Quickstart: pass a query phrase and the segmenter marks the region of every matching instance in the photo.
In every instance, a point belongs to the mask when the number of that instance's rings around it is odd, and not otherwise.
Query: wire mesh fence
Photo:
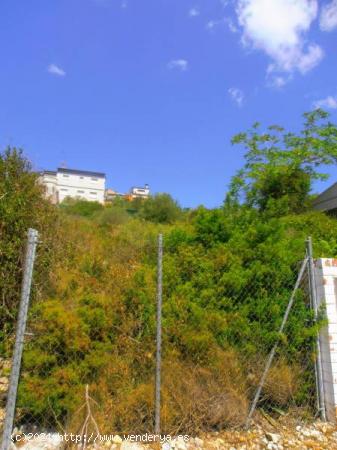
[[[217,305],[221,311],[219,315],[209,304],[209,298],[199,298],[202,313],[209,317],[208,326],[205,330],[202,314],[200,318],[200,336],[191,336],[192,342],[187,339],[188,331],[181,336],[180,345],[188,347],[183,356],[191,361],[192,373],[187,377],[181,374],[181,415],[177,422],[182,429],[204,429],[241,426],[245,424],[250,406],[260,382],[270,353],[277,341],[278,345],[258,402],[259,410],[284,414],[291,412],[295,415],[307,418],[316,414],[316,396],[314,363],[315,355],[313,316],[310,307],[308,285],[308,272],[306,267],[295,295],[294,306],[282,334],[278,332],[298,276],[300,266],[292,268],[279,268],[278,272],[265,273],[258,276],[253,272],[244,275],[239,279],[234,279],[228,271],[223,274]],[[193,339],[205,339],[205,346],[197,345],[193,352]],[[204,369],[205,360],[210,361],[214,355],[214,365],[210,364],[206,373]],[[175,382],[171,387],[171,395],[178,390]],[[190,406],[189,414],[186,414],[186,403]],[[213,332],[212,339],[208,333],[210,327]],[[164,384],[168,381],[163,370]],[[199,280],[200,273],[196,269],[195,273]],[[200,311],[190,311],[191,316]],[[188,395],[190,402],[184,401]],[[213,341],[214,334],[218,342]],[[176,410],[173,403],[171,409]],[[193,358],[188,357],[192,352]]]
[[[99,257],[93,258],[90,249],[90,242],[84,243],[80,260],[74,258],[71,265],[62,268],[62,277],[56,277],[57,283],[49,298],[32,305],[29,312],[14,424],[15,428],[27,432],[46,432],[73,433],[77,435],[158,432],[176,434],[245,426],[259,384],[261,388],[253,418],[262,415],[292,415],[308,420],[318,415],[316,352],[317,327],[310,294],[310,274],[308,261],[303,251],[304,266],[300,276],[302,261],[292,266],[263,264],[252,256],[250,265],[242,266],[237,260],[229,258],[223,248],[207,250],[203,247],[173,239],[165,242],[162,263],[162,295],[161,352],[155,347],[158,336],[156,300],[158,296],[158,244],[156,235],[152,235],[126,250],[123,240],[111,247],[108,242],[100,249]],[[293,304],[283,330],[279,331],[292,295]],[[262,386],[261,380],[273,347],[275,352]],[[161,378],[158,378],[158,353],[162,353]],[[107,254],[113,261],[113,265],[106,263]]]

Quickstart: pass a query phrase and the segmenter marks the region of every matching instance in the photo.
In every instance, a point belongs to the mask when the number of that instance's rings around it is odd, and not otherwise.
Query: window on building
[[[91,195],[96,196],[97,194],[97,192],[90,192]]]
[[[68,178],[69,176],[70,175],[63,174],[64,179],[65,178]]]
[[[98,181],[98,178],[92,177],[91,180],[94,181]]]
[[[61,191],[66,192],[68,192],[68,189],[64,188],[61,188]]]
[[[77,190],[77,193],[82,194],[84,194],[84,191],[82,190]]]
[[[84,179],[84,177],[82,176],[80,176],[80,179]]]

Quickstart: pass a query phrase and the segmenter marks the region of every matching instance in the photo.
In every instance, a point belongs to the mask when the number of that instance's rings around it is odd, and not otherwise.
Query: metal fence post
[[[250,409],[246,420],[245,427],[247,430],[259,400],[261,393],[263,387],[276,352],[280,339],[278,338],[275,343],[271,350],[264,370],[259,384],[257,389]],[[307,256],[303,261],[293,290],[291,295],[285,312],[283,318],[281,325],[278,331],[279,335],[283,332],[285,326],[290,312],[294,302],[296,292],[300,285],[306,266],[308,262]]]
[[[156,365],[155,388],[155,434],[160,434],[160,423],[161,401],[161,355],[162,333],[162,327],[161,323],[162,319],[162,271],[163,249],[163,235],[159,233],[158,240],[158,250],[157,273],[157,320],[156,343]]]
[[[318,334],[316,338],[316,342],[317,354],[315,364],[315,371],[317,387],[318,404],[320,416],[323,421],[326,421],[326,413],[324,396],[323,377],[323,373],[321,355],[321,350],[320,345],[319,336]],[[309,287],[311,304],[314,312],[314,316],[315,322],[317,319],[318,312],[317,295],[315,279],[315,274],[313,254],[312,245],[312,240],[309,236],[306,242],[307,248],[308,261],[309,277]]]
[[[38,232],[33,229],[28,229],[28,240],[25,258],[20,302],[18,319],[17,323],[15,343],[12,364],[6,407],[5,419],[2,439],[1,450],[8,450],[11,442],[11,436],[13,427],[18,385],[24,341],[24,337],[26,326],[32,279],[35,256],[38,237]]]

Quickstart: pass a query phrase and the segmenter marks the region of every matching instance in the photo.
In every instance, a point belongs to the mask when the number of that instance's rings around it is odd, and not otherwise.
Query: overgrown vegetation
[[[8,242],[16,236],[21,239],[9,255],[21,253],[27,226],[34,225],[41,231],[43,242],[50,236],[58,236],[52,245],[53,261],[45,255],[46,247],[40,246],[35,274],[35,284],[43,277],[48,281],[35,291],[28,327],[34,335],[26,345],[19,397],[21,421],[36,420],[43,425],[77,430],[83,417],[78,411],[83,402],[86,383],[99,406],[95,412],[101,431],[153,431],[153,382],[154,376],[156,269],[156,237],[162,231],[165,237],[163,327],[163,432],[188,432],[240,424],[244,421],[248,403],[257,384],[266,355],[278,336],[276,332],[293,286],[299,262],[303,257],[305,237],[313,236],[315,255],[337,256],[337,221],[310,209],[310,186],[317,173],[312,169],[322,163],[334,162],[336,158],[336,127],[325,122],[327,116],[321,112],[308,116],[310,132],[305,124],[303,136],[307,139],[310,133],[315,140],[298,140],[292,135],[286,148],[278,148],[276,141],[256,130],[251,138],[240,136],[250,149],[246,156],[247,166],[233,180],[230,194],[222,207],[210,210],[203,207],[184,213],[169,196],[159,196],[147,202],[124,202],[120,200],[105,208],[78,202],[67,202],[57,211],[41,200],[41,191],[32,180],[32,191],[21,188],[24,179],[35,180],[26,161],[13,150],[3,156],[3,172],[13,157],[19,166],[24,164],[15,189],[24,196],[23,204],[30,205],[20,227],[11,229],[9,223],[18,216],[4,215],[1,230],[7,230]],[[299,293],[263,394],[264,403],[286,409],[290,407],[310,407],[313,372],[307,369],[313,358],[312,341],[316,331],[303,293]],[[17,281],[12,291],[12,305],[16,304],[19,290],[16,265],[9,267],[10,276]],[[36,216],[35,201],[44,206],[40,216]],[[306,149],[307,162],[300,162],[303,145]],[[10,319],[2,310],[2,316],[14,322],[15,310],[13,305]],[[259,150],[258,142],[271,143],[267,149]],[[5,272],[1,272],[1,288],[6,287]],[[243,186],[245,194],[242,202],[237,195]],[[1,203],[14,198],[6,194]],[[1,258],[8,258],[3,247]],[[9,210],[11,203],[0,206]]]
[[[121,223],[125,223],[128,219],[134,218],[138,218],[155,223],[171,224],[177,221],[183,217],[183,211],[177,202],[168,194],[156,194],[147,199],[136,198],[132,200],[118,197],[104,207],[99,202],[90,202],[83,200],[71,199],[67,199],[60,205],[60,209],[69,215],[90,218],[94,219],[98,223],[102,225],[116,225]]]
[[[52,261],[56,252],[54,244],[57,239],[57,212],[42,196],[42,188],[36,182],[37,176],[32,172],[30,163],[23,155],[21,149],[7,148],[0,156],[0,293],[1,297],[0,310],[0,354],[6,354],[11,344],[9,337],[13,334],[17,313],[19,298],[24,248],[26,241],[28,228],[33,227],[43,232],[43,238],[40,247],[34,286],[37,299],[48,282]]]

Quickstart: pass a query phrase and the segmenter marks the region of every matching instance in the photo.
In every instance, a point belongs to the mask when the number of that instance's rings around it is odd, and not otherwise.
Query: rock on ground
[[[176,438],[162,444],[143,444],[123,440],[117,436],[111,441],[93,445],[88,445],[85,449],[126,450],[168,450],[283,450],[289,449],[300,450],[337,450],[337,427],[331,424],[319,422],[308,424],[291,423],[285,420],[272,424],[265,422],[255,423],[249,431],[235,430],[201,434],[197,436],[192,436],[187,442],[182,438]],[[62,450],[64,446],[56,434],[47,439],[35,439],[23,444],[19,443],[12,449],[31,450]],[[74,444],[73,448],[79,450],[83,447]]]

